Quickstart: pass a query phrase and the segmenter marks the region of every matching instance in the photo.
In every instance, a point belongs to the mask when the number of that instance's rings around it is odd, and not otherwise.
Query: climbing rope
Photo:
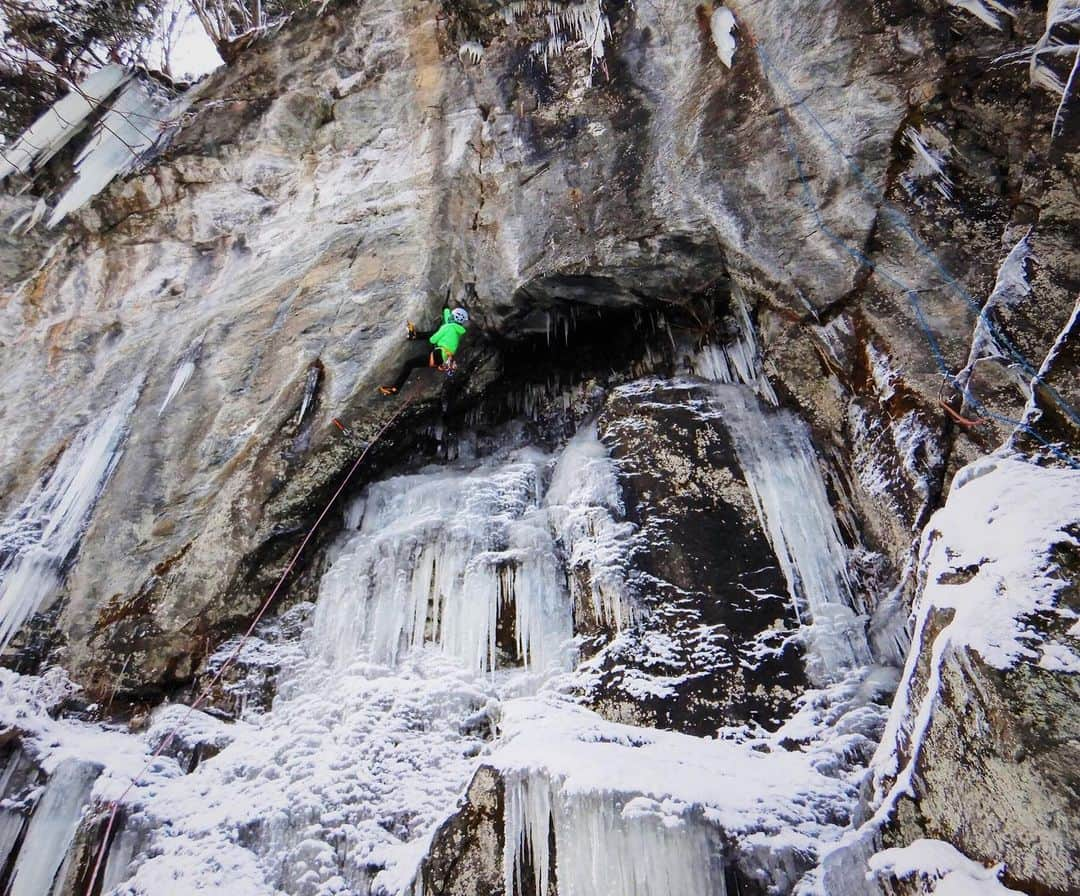
[[[997,413],[984,406],[950,370],[938,341],[929,324],[916,289],[883,269],[860,249],[850,245],[826,224],[815,200],[791,128],[791,120],[787,110],[781,106],[778,110],[781,131],[788,151],[792,157],[804,196],[804,201],[822,233],[860,265],[871,271],[900,290],[908,300],[918,325],[929,346],[936,365],[944,378],[983,419],[989,419],[1025,432],[1056,456],[1072,467],[1080,470],[1080,461],[1040,434],[1027,423]],[[921,254],[925,255],[944,276],[947,283],[969,300],[979,312],[979,316],[996,340],[1000,338],[1003,345],[1012,345],[999,333],[983,309],[943,266],[903,219],[902,213],[891,207],[875,188],[874,198],[915,242]],[[763,65],[774,71],[792,96],[793,104],[804,108],[832,145],[865,185],[870,183],[863,170],[848,158],[837,141],[803,99],[798,98],[790,84],[761,47],[750,40]],[[1080,417],[1036,372],[1033,377],[1032,388],[1038,383],[1054,397],[1056,402],[1071,419],[1080,424]],[[1014,350],[1028,371],[1031,365]],[[978,423],[962,418],[964,426]],[[958,415],[949,409],[954,421]]]
[[[371,450],[409,407],[411,400],[406,400],[402,405],[383,425],[365,447],[307,533],[245,632],[231,653],[199,695],[146,761],[144,765],[119,796],[111,801],[108,819],[100,846],[97,851],[94,867],[85,891],[85,896],[92,896],[109,844],[111,835],[121,803],[134,787],[138,785],[151,766],[169,746],[190,717],[208,698],[225,673],[237,660],[244,646],[284,585],[302,553]]]

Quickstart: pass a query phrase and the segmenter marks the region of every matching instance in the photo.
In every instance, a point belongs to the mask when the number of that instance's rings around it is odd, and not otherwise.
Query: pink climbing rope
[[[97,853],[93,870],[85,891],[85,896],[93,896],[93,891],[105,857],[120,805],[133,788],[137,785],[153,763],[171,743],[194,711],[202,705],[225,673],[237,659],[243,647],[275,599],[305,548],[372,448],[405,411],[411,402],[407,401],[386,422],[362,451],[298,547],[275,585],[232,652],[194,702],[148,758],[142,768],[118,797],[111,801],[108,821]]]

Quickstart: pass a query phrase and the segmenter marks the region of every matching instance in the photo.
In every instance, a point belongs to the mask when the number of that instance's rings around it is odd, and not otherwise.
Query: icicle
[[[963,9],[994,29],[1001,30],[1002,26],[1000,14],[1015,17],[1015,12],[995,0],[947,0],[948,5]]]
[[[294,425],[298,428],[303,422],[314,401],[322,375],[323,369],[320,363],[317,361],[310,364],[307,371],[301,404]]]
[[[141,390],[141,380],[127,394],[104,420],[86,429],[64,452],[50,476],[0,527],[0,648],[4,647],[23,624],[60,585],[65,565],[77,549],[88,518],[118,461],[127,430],[126,424]]]
[[[905,187],[909,195],[914,195],[916,179],[925,177],[931,179],[936,190],[947,200],[952,200],[954,184],[945,171],[946,160],[944,154],[929,146],[927,140],[916,128],[909,126],[903,132],[903,139],[913,151],[915,159],[913,170],[905,179]],[[946,138],[936,135],[940,141]]]
[[[704,346],[691,360],[691,369],[694,374],[704,379],[727,384],[740,383],[751,387],[762,398],[775,407],[780,403],[763,369],[762,359],[757,340],[756,332],[745,295],[738,287],[732,285],[732,311],[737,330],[735,339],[725,344]]]
[[[18,234],[22,235],[27,233],[35,227],[43,217],[48,208],[45,199],[41,197],[30,211],[16,219],[9,231],[10,235]]]
[[[965,392],[969,385],[977,364],[981,361],[996,358],[1003,358],[1005,354],[993,331],[992,320],[1000,310],[1009,308],[1021,302],[1030,295],[1032,290],[1027,273],[1027,265],[1031,252],[1029,239],[1033,228],[1029,228],[1025,234],[1012,248],[998,270],[994,288],[976,320],[966,365],[956,376],[957,383]]]
[[[1050,0],[1047,7],[1044,31],[1032,49],[1016,55],[1021,56],[1030,54],[1029,67],[1029,79],[1032,85],[1041,87],[1063,97],[1055,115],[1055,121],[1052,131],[1056,137],[1059,128],[1059,119],[1063,119],[1064,107],[1071,95],[1070,85],[1074,82],[1080,61],[1080,43],[1067,44],[1059,35],[1071,26],[1080,25],[1080,0]],[[1055,70],[1042,59],[1043,55],[1062,55],[1071,52],[1075,55],[1068,82],[1063,82]]]
[[[190,345],[181,359],[180,363],[175,372],[166,396],[159,409],[158,416],[162,416],[167,407],[180,392],[188,382],[193,374],[200,356],[205,333]]]
[[[762,526],[768,536],[788,586],[797,616],[809,613],[811,625],[808,634],[813,676],[828,680],[847,669],[871,662],[862,619],[852,609],[855,602],[848,564],[848,552],[843,543],[806,427],[797,417],[785,411],[767,412],[753,396],[740,387],[716,387],[713,394],[722,422],[731,435]]]
[[[458,56],[462,61],[466,61],[473,65],[478,65],[483,61],[484,55],[484,48],[478,41],[466,41],[459,47]]]
[[[524,870],[527,865],[534,871],[537,893],[549,893],[552,830],[554,834],[555,874],[559,896],[593,896],[604,892],[621,896],[725,896],[726,892],[720,845],[715,831],[686,807],[679,812],[669,803],[662,804],[645,797],[606,792],[586,793],[565,793],[558,782],[539,772],[505,774],[504,857],[504,887],[508,896],[524,893]]]
[[[141,831],[129,829],[126,825],[115,837],[109,850],[102,877],[101,894],[108,894],[116,887],[127,880],[130,875],[130,867],[145,839]]]

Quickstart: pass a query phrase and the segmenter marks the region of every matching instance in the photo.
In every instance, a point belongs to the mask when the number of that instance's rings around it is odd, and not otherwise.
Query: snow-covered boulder
[[[1080,849],[1077,838],[1077,770],[1080,766],[1080,642],[1078,576],[1080,572],[1080,471],[1040,467],[1009,457],[990,457],[959,471],[944,508],[934,515],[923,536],[913,648],[878,762],[878,782],[884,801],[878,815],[891,819],[884,836],[890,845],[906,845],[922,836],[949,842],[971,858],[990,864],[1005,862],[1005,883],[1039,893],[1067,894],[1080,889]]]

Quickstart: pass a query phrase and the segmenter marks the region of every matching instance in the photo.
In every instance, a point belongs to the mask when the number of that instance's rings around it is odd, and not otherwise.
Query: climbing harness
[[[966,403],[983,416],[978,420],[969,420],[947,408],[950,417],[963,425],[972,426],[990,420],[1024,431],[1058,458],[1074,468],[1080,469],[1080,461],[1040,434],[1027,423],[998,414],[983,405],[950,371],[942,350],[929,324],[916,289],[885,271],[861,250],[848,244],[826,224],[812,194],[797,145],[791,132],[791,120],[787,109],[778,106],[780,127],[787,150],[792,157],[804,196],[804,201],[822,233],[861,266],[873,272],[900,290],[907,298],[919,327],[943,376],[958,390]],[[791,96],[793,105],[802,106],[833,147],[856,174],[878,204],[899,227],[912,238],[919,252],[930,260],[949,286],[976,310],[983,324],[1027,373],[1033,369],[1030,364],[998,329],[979,304],[946,269],[906,222],[902,212],[892,207],[872,184],[861,168],[849,159],[840,145],[809,106],[804,98],[800,99],[786,78],[760,46],[751,39],[750,41],[763,65],[775,73]],[[1032,381],[1042,386],[1071,420],[1080,425],[1080,415],[1035,372]]]
[[[145,764],[117,798],[111,801],[108,819],[96,857],[92,873],[85,891],[85,896],[92,896],[108,847],[121,802],[140,781],[154,762],[169,746],[193,712],[203,704],[229,668],[234,664],[246,643],[284,585],[302,553],[371,450],[412,403],[407,399],[402,405],[383,425],[363,449],[307,533],[245,632],[231,653],[196,699],[147,760]],[[332,422],[348,434],[340,422],[335,417]]]

